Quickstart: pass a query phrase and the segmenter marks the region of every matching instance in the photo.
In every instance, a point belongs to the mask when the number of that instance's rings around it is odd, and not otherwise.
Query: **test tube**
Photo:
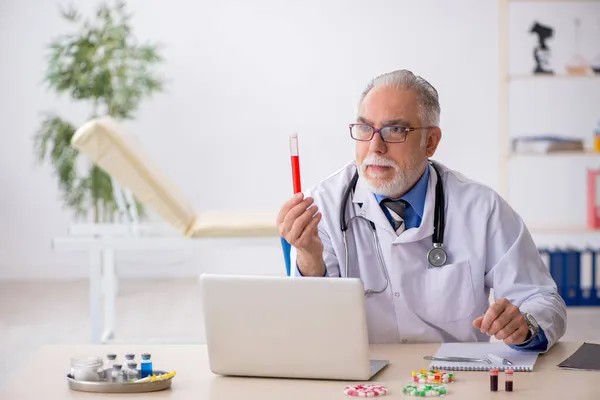
[[[493,391],[498,391],[498,379],[499,369],[495,368],[491,368],[493,369],[490,369],[490,390]]]
[[[513,370],[511,369],[507,369],[505,372],[505,391],[510,392],[514,391],[513,390]]]
[[[289,139],[291,162],[293,182],[293,188],[294,194],[301,192],[301,185],[300,166],[299,157],[298,138],[297,133],[293,133],[295,134],[290,135]]]

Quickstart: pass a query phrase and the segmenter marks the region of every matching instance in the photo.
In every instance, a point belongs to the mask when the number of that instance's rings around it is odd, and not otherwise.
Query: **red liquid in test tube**
[[[301,187],[300,164],[299,160],[298,139],[297,134],[294,134],[289,137],[290,149],[291,161],[293,182],[293,186],[294,194],[301,192]]]

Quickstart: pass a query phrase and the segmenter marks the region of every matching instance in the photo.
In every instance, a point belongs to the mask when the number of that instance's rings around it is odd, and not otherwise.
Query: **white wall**
[[[144,103],[137,121],[130,125],[169,176],[180,185],[198,209],[277,209],[291,194],[287,134],[299,132],[303,185],[309,187],[353,157],[353,144],[346,133],[360,91],[372,76],[392,69],[408,68],[427,78],[440,91],[444,139],[435,158],[494,188],[498,188],[498,5],[496,1],[467,0],[441,1],[360,0],[253,1],[229,0],[201,2],[132,0],[128,3],[135,13],[134,24],[138,38],[162,41],[166,46],[164,72],[171,81],[168,92]],[[62,209],[51,170],[33,166],[31,137],[40,121],[39,112],[53,108],[79,125],[87,116],[86,106],[55,97],[40,85],[44,70],[43,47],[51,37],[63,33],[66,27],[58,16],[55,2],[3,0],[0,4],[0,147],[0,272],[3,279],[34,278],[62,279],[87,276],[85,255],[57,254],[50,249],[51,238],[64,235],[70,220],[69,213]],[[236,252],[229,252],[227,260],[219,257],[233,245],[226,241],[199,241],[192,254],[130,256],[120,264],[123,273],[170,276],[195,274],[204,270],[284,271],[277,239],[234,242]],[[89,11],[97,2],[79,1]]]

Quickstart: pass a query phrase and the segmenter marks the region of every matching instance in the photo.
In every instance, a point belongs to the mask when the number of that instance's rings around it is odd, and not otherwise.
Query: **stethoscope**
[[[443,186],[441,176],[435,164],[431,161],[429,163],[434,169],[437,175],[435,205],[434,206],[434,229],[432,241],[432,248],[427,252],[427,257],[430,267],[438,268],[444,266],[447,260],[447,254],[443,247],[443,237],[445,226],[445,202]],[[345,211],[350,199],[350,195],[354,190],[359,177],[357,170],[344,192],[340,209],[340,226],[342,233],[345,250],[345,265],[346,277],[349,277],[348,249],[347,240],[347,232],[349,224],[354,218],[361,218],[369,222],[374,245],[377,251],[377,255],[380,267],[385,276],[386,280],[383,288],[379,290],[368,289],[364,292],[366,296],[383,293],[388,287],[390,279],[382,257],[380,245],[377,236],[375,224],[359,214],[351,218],[346,222],[345,215]]]

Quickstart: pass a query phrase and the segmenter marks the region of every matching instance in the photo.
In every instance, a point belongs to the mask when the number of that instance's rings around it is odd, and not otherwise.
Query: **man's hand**
[[[481,333],[486,333],[490,336],[495,336],[496,339],[501,340],[507,345],[511,344],[516,345],[523,343],[528,336],[529,330],[526,322],[518,307],[512,304],[504,297],[492,304],[484,315],[477,318],[473,322],[474,327],[480,329]]]
[[[318,234],[318,225],[322,216],[314,202],[314,198],[308,197],[305,200],[302,193],[297,193],[284,204],[281,209],[277,218],[277,225],[279,229],[280,236],[297,249],[297,265],[303,275],[309,275],[322,276],[324,272],[325,268],[322,257],[323,251],[323,244]]]

